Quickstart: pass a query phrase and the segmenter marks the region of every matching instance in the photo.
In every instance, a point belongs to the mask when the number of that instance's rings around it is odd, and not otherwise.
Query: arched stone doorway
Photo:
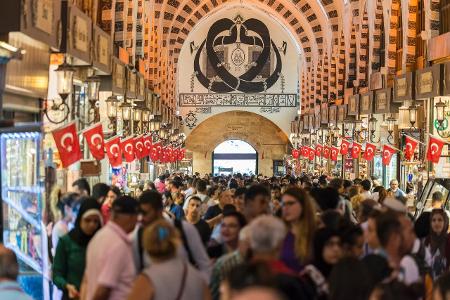
[[[212,155],[213,155],[212,173],[215,175],[226,175],[239,173],[244,174],[254,175],[258,173],[258,153],[251,145],[244,141],[240,140],[227,140],[218,145],[214,150]]]
[[[202,174],[211,173],[212,167],[213,152],[216,147],[223,142],[229,140],[243,140],[252,146],[258,154],[258,172],[268,176],[272,176],[274,163],[282,161],[288,150],[289,140],[286,134],[275,124],[266,118],[258,114],[244,111],[231,111],[215,115],[207,119],[198,125],[194,130],[187,132],[186,145],[187,151],[192,152],[193,164],[193,171]]]

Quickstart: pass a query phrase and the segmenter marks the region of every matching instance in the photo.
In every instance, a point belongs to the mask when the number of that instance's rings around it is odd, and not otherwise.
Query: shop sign
[[[80,64],[87,63],[91,63],[91,52],[92,26],[92,20],[78,8],[74,5],[69,5],[69,12],[70,20],[68,28],[66,28],[68,36],[68,53],[72,55],[75,58],[81,60]]]
[[[444,90],[443,95],[450,95],[450,63],[446,63],[444,66]]]
[[[103,31],[99,26],[95,25],[93,29],[95,46],[94,45],[94,50],[93,65],[98,69],[106,74],[111,74],[111,54],[112,52],[111,45],[112,47],[110,35]]]
[[[347,116],[347,104],[344,104],[337,106],[337,123],[343,123]]]
[[[353,95],[348,98],[348,110],[347,114],[350,116],[356,116],[358,115],[359,99],[359,95]]]
[[[329,125],[336,125],[337,117],[337,106],[335,105],[333,105],[329,107]]]
[[[378,114],[385,113],[390,113],[390,105],[392,94],[392,89],[390,88],[389,88],[381,90],[375,92],[375,106],[374,113]]]
[[[438,64],[431,67],[416,71],[416,99],[423,99],[435,97],[440,95],[440,90],[439,86],[441,65]]]
[[[54,9],[54,0],[33,0],[33,23],[35,27],[48,34],[53,34],[53,29],[54,23],[53,25]]]
[[[134,98],[136,97],[136,73],[129,69],[127,69],[127,97]]]
[[[323,103],[319,106],[321,106],[321,124],[328,124],[328,103]]]
[[[399,103],[404,101],[405,100],[413,100],[414,98],[414,75],[411,71],[407,73],[402,75],[400,75],[394,78],[394,91],[393,102],[397,102]]]
[[[373,111],[373,92],[367,92],[369,93],[361,94],[359,99],[360,105],[360,114],[371,114]]]
[[[122,64],[117,58],[113,58],[112,79],[113,83],[112,90],[113,92],[118,94],[120,95],[124,95],[125,85],[125,65]]]

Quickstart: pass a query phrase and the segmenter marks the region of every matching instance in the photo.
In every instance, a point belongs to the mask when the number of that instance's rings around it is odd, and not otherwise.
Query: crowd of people
[[[450,246],[448,213],[443,207],[443,195],[438,192],[433,193],[432,205],[415,219],[405,206],[405,194],[399,187],[398,180],[392,180],[388,189],[368,179],[351,181],[338,178],[303,176],[268,177],[237,174],[232,176],[191,176],[175,173],[160,176],[155,182],[149,182],[139,188],[133,196],[123,194],[119,189],[100,183],[90,188],[86,180],[80,179],[73,183],[73,191],[64,195],[56,187],[52,193],[55,222],[51,231],[52,276],[54,287],[53,299],[128,299],[132,300],[251,299],[269,300],[288,299],[328,299],[332,300],[393,299],[450,299]],[[14,253],[0,247],[0,278],[14,282],[18,271],[9,267],[15,264]],[[4,299],[0,280],[0,299]]]

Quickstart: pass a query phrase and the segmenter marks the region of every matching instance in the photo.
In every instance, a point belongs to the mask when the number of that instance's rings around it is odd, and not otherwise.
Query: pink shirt
[[[133,258],[131,241],[126,233],[114,222],[110,221],[93,237],[88,246],[86,257],[86,265],[85,274],[87,281],[87,300],[92,299],[98,286],[100,285],[111,289],[109,300],[121,300],[126,299],[131,289],[136,273]]]

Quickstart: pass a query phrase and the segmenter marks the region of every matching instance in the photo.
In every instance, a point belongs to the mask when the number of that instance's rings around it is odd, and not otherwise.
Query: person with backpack
[[[165,219],[173,226],[178,229],[183,246],[178,249],[180,253],[185,259],[199,270],[208,283],[211,274],[212,266],[199,234],[195,226],[186,221],[177,219],[173,220],[164,216],[164,211],[163,202],[161,194],[156,191],[151,190],[147,190],[138,198],[141,217],[141,223],[132,234],[132,243],[134,260],[136,269],[139,273],[151,264],[151,258],[145,253],[142,241],[142,236],[145,229],[156,221]]]

